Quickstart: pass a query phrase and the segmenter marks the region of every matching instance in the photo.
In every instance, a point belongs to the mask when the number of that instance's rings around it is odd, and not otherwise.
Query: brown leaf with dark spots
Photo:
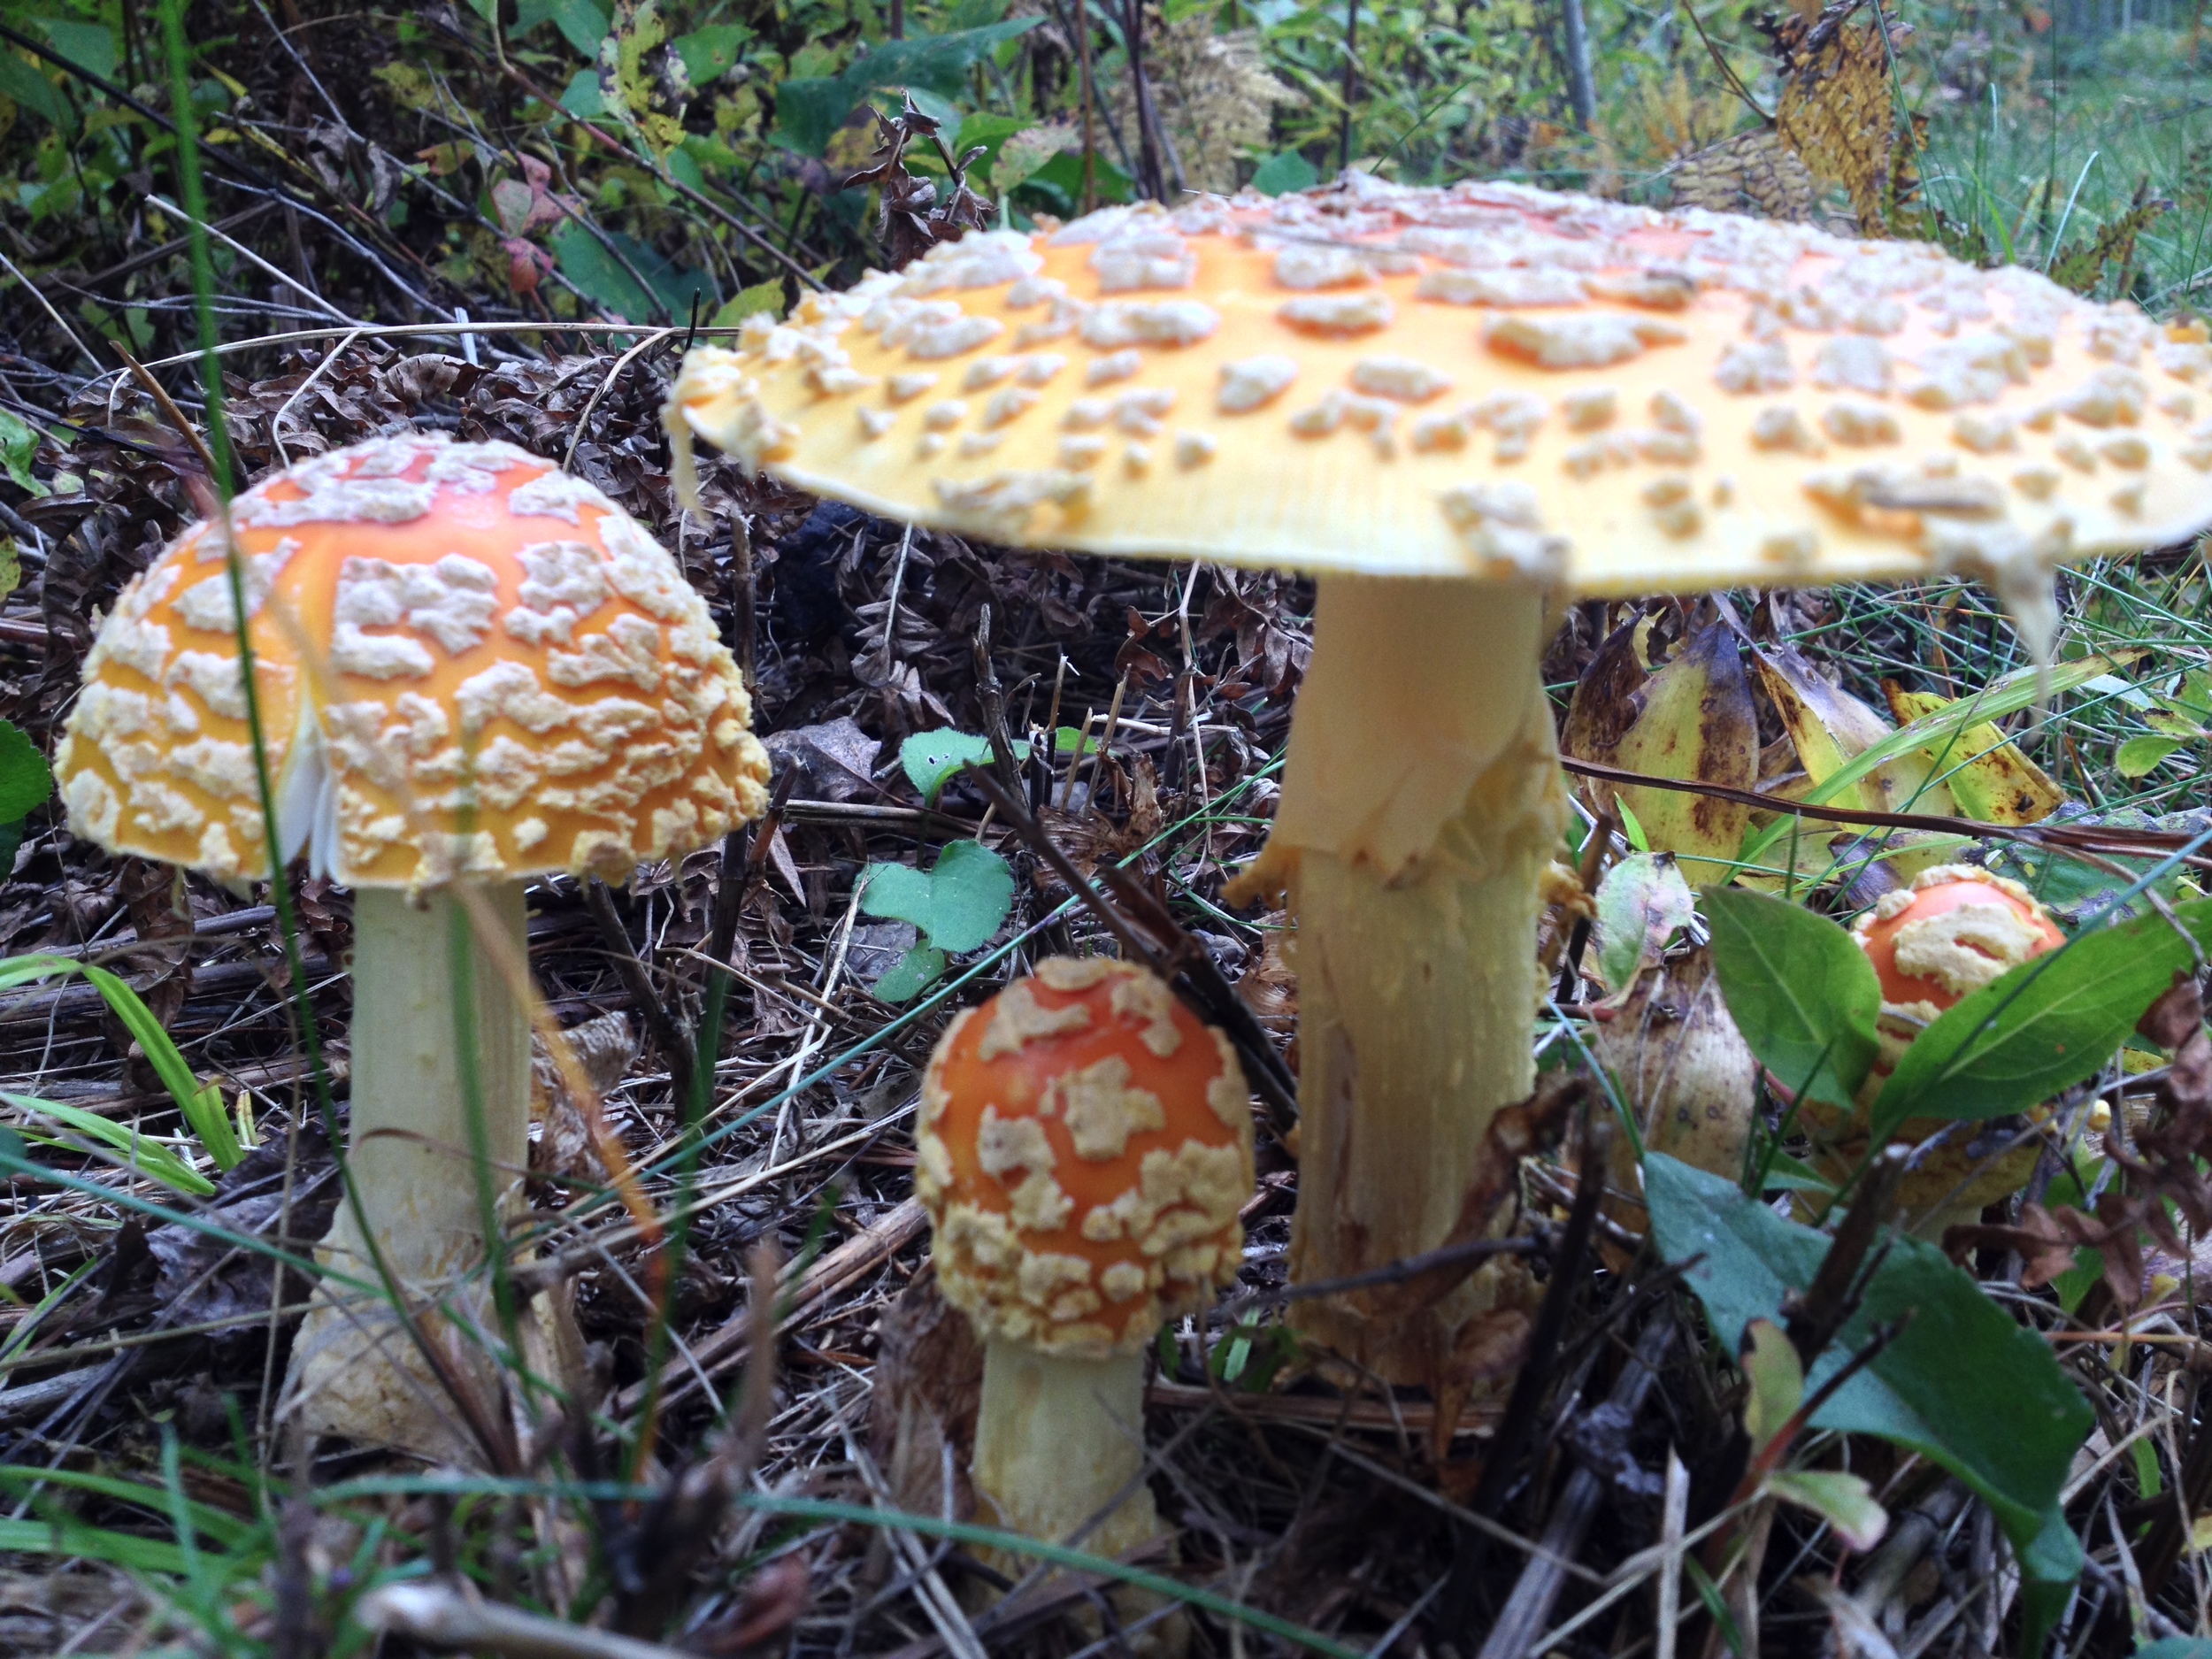
[[[1602,764],[1617,764],[1617,749],[1641,710],[1636,697],[1649,677],[1644,652],[1652,618],[1637,618],[1613,631],[1601,644],[1579,676],[1561,735],[1561,745],[1568,757]],[[1578,786],[1592,791],[1603,786],[1586,782]]]

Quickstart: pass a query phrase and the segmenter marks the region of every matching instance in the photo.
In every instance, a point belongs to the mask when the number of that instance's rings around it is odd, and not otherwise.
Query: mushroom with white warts
[[[54,757],[72,831],[113,850],[196,869],[225,882],[272,879],[296,855],[356,891],[349,1204],[342,1208],[322,1256],[357,1280],[377,1278],[370,1240],[404,1294],[436,1298],[484,1255],[483,1211],[471,1155],[501,1206],[511,1208],[528,1150],[529,1025],[510,976],[525,963],[525,879],[559,871],[626,880],[639,863],[687,853],[760,813],[767,772],[743,683],[703,603],[661,546],[594,487],[517,448],[425,435],[378,440],[323,455],[264,480],[229,504],[254,671],[250,706],[226,536],[218,521],[188,527],[119,597],[84,665],[84,683]],[[307,1427],[442,1457],[465,1455],[419,1356],[380,1310],[324,1294],[296,1341],[292,1394]],[[455,884],[475,884],[502,936],[472,939],[465,966],[454,963]],[[457,1010],[472,994],[474,1055],[457,1054]],[[482,1118],[472,1125],[464,1079],[472,1070]]]
[[[1320,576],[1316,634],[1270,849],[1235,892],[1290,891],[1302,996],[1302,1149],[1293,1279],[1330,1280],[1436,1248],[1455,1225],[1494,1112],[1530,1091],[1538,874],[1555,849],[1562,809],[1550,712],[1533,671],[1563,598],[1969,573],[1991,583],[2043,653],[2056,624],[2049,575],[2059,562],[2179,541],[2212,520],[2212,348],[2200,324],[2155,325],[2130,303],[2094,304],[2024,270],[1976,271],[1922,243],[1847,242],[1808,227],[1693,211],[1668,213],[1494,181],[1415,189],[1356,174],[1323,191],[1102,211],[1047,234],[977,233],[844,293],[807,296],[786,324],[755,319],[736,349],[692,352],[669,406],[679,446],[693,432],[787,481],[893,518],[1031,546],[1305,569]],[[1001,427],[987,455],[956,450],[892,394],[924,357],[908,336],[957,314],[978,341],[1057,339],[1081,363]],[[1490,1289],[1487,1271],[1416,1319],[1374,1320],[1341,1298],[1297,1303],[1299,1325],[1399,1383],[1428,1381]],[[1114,384],[1173,395],[1158,416],[1170,467],[1087,407],[1089,363],[1134,349],[1143,365]],[[1141,238],[1145,289],[1130,296],[1101,282],[1094,251]],[[802,373],[800,341],[883,388],[830,395]]]
[[[958,1015],[935,1048],[926,1075],[918,1137],[917,1192],[933,1222],[937,1274],[945,1296],[977,1325],[987,1355],[972,1473],[986,1521],[1033,1538],[1061,1542],[1118,1498],[1119,1505],[1081,1540],[1085,1548],[1110,1557],[1150,1540],[1160,1530],[1144,1476],[1141,1409],[1145,1353],[1164,1319],[1202,1306],[1240,1263],[1240,1210],[1254,1187],[1248,1088],[1229,1041],[1180,1005],[1162,979],[1126,962],[1049,957],[983,1005]]]

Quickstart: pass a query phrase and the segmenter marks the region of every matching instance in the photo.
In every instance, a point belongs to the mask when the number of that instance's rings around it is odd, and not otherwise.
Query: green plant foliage
[[[2129,739],[2120,745],[2115,752],[2114,769],[2124,779],[2137,780],[2147,776],[2167,759],[2188,747],[2187,741],[2181,738],[2144,734]]]
[[[0,959],[0,991],[52,977],[81,976],[97,991],[114,1017],[123,1025],[218,1168],[227,1171],[242,1161],[246,1154],[224,1105],[219,1085],[201,1084],[166,1030],[128,983],[104,967],[57,956],[37,955]]]
[[[948,845],[929,873],[902,864],[871,864],[861,907],[867,915],[911,922],[936,949],[957,954],[983,946],[1002,924],[1010,904],[1014,883],[1010,868],[1002,856],[974,841],[960,841]]]
[[[1990,1506],[2017,1554],[2031,1591],[2031,1623],[2049,1618],[2079,1571],[2079,1548],[2056,1502],[2074,1455],[2094,1418],[2038,1333],[2020,1327],[1932,1244],[1900,1238],[1866,1283],[1863,1304],[1805,1377],[1807,1389],[1816,1389],[1881,1326],[1906,1320],[1897,1339],[1835,1391],[1809,1419],[1815,1427],[1870,1434],[1913,1450],[1955,1474]],[[1725,1179],[1655,1153],[1646,1159],[1645,1182],[1655,1242],[1669,1263],[1702,1257],[1685,1271],[1721,1344],[1736,1352],[1752,1320],[1779,1320],[1786,1294],[1809,1288],[1831,1241],[1825,1234],[1786,1220]]]
[[[182,1194],[203,1197],[213,1194],[216,1187],[166,1148],[139,1134],[136,1129],[73,1106],[25,1094],[0,1091],[0,1100],[16,1110],[45,1119],[113,1151],[124,1164]],[[51,1147],[69,1144],[50,1135],[30,1133],[27,1138]]]
[[[695,296],[703,310],[710,313],[718,299],[712,279],[703,272],[681,268],[653,248],[618,232],[605,231],[596,237],[583,225],[568,220],[553,230],[550,239],[559,268],[579,290],[608,312],[625,320],[641,321],[657,315],[677,320],[689,316]],[[608,247],[609,243],[650,287],[645,288]]]
[[[1828,1471],[1785,1471],[1770,1476],[1765,1484],[1770,1494],[1815,1512],[1830,1524],[1850,1548],[1861,1551],[1871,1549],[1885,1535],[1888,1517],[1864,1478],[1846,1472]]]
[[[1601,883],[1596,897],[1597,917],[1593,938],[1601,978],[1610,993],[1625,991],[1645,964],[1656,962],[1671,941],[1695,918],[1695,901],[1673,856],[1638,851],[1615,864]]]
[[[914,35],[902,41],[885,41],[855,58],[846,69],[833,76],[808,76],[784,81],[776,93],[777,132],[780,142],[804,155],[821,157],[833,136],[870,93],[896,88],[949,100],[961,96],[969,71],[986,55],[1045,21],[1041,15],[1010,19],[937,35]]]
[[[2197,959],[2190,941],[2164,917],[2154,914],[2078,936],[2061,949],[2024,964],[1955,1004],[1924,1031],[1907,1050],[1872,1109],[1872,1122],[1878,1136],[1909,1117],[1982,1119],[2022,1110],[2096,1073],[2112,1057],[2149,1006]],[[2212,899],[2176,906],[2174,915],[2200,948],[2212,943]]]
[[[1711,929],[1714,968],[1732,1017],[1753,1052],[1786,1089],[1849,1110],[1877,1052],[1875,1024],[1883,999],[1872,966],[1847,932],[1835,923],[1786,901],[1734,889],[1709,888],[1701,895]]]
[[[0,408],[0,468],[10,480],[35,499],[50,494],[49,488],[35,477],[30,469],[41,436],[37,429],[12,411]]]
[[[1319,173],[1313,164],[1294,150],[1272,155],[1256,169],[1251,180],[1254,188],[1265,195],[1275,196],[1303,190],[1319,182]]]
[[[872,864],[865,872],[859,908],[867,915],[911,923],[921,934],[921,941],[871,988],[880,1000],[895,1002],[909,1000],[943,973],[949,955],[979,949],[1000,929],[1010,908],[1014,887],[1011,868],[1001,856],[972,841],[949,844],[929,872],[901,864]]]
[[[945,784],[957,772],[971,764],[987,764],[992,754],[988,740],[949,727],[909,735],[901,744],[900,757],[902,770],[926,803],[933,804]],[[1026,762],[1030,754],[1027,742],[1017,739],[1012,745],[1016,763]],[[1055,735],[1059,752],[1067,753],[1073,742],[1061,739],[1072,729],[1064,727]]]

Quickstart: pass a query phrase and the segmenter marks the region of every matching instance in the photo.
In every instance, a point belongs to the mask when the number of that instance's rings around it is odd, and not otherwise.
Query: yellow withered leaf
[[[1848,195],[1864,235],[1886,234],[1899,188],[1913,177],[1909,157],[1902,179],[1897,170],[1898,121],[1890,74],[1890,43],[1874,8],[1861,13],[1858,0],[1840,0],[1810,19],[1801,14],[1782,19],[1773,29],[1783,85],[1775,116],[1776,132],[1816,178],[1841,186]]]
[[[2060,787],[2017,748],[1993,721],[1972,726],[1936,749],[1923,750],[1949,789],[1961,816],[1997,826],[2018,826],[2035,823],[2048,816],[2065,799]],[[1886,680],[1883,687],[1893,714],[1901,726],[1952,706],[1950,701],[1935,693],[1909,692]]]
[[[1755,713],[1736,638],[1725,626],[1716,622],[1686,641],[1673,659],[1646,680],[1636,695],[1641,710],[1613,750],[1613,764],[1650,775],[1750,790],[1755,783],[1758,755]],[[1618,789],[1619,796],[1644,827],[1652,849],[1677,854],[1684,877],[1693,887],[1729,878],[1751,813],[1745,804],[1691,793],[1632,786]]]
[[[1786,220],[1803,220],[1810,217],[1815,188],[1812,173],[1774,128],[1765,127],[1735,135],[1678,158],[1671,171],[1674,204]]]
[[[1794,647],[1785,645],[1775,650],[1755,652],[1754,665],[1763,689],[1773,702],[1812,785],[1819,785],[1845,763],[1890,735],[1894,727],[1878,711],[1824,679]],[[1846,788],[1831,804],[1879,811],[1952,814],[1956,804],[1947,786],[1935,780],[1933,763],[1916,754],[1888,762]]]

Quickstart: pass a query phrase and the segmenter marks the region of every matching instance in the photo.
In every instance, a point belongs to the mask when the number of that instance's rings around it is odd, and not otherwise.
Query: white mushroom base
[[[456,982],[451,929],[466,916],[445,893],[432,894],[418,907],[398,890],[363,889],[356,892],[349,1167],[360,1204],[391,1273],[417,1305],[444,1303],[457,1317],[425,1317],[424,1328],[492,1413],[503,1409],[485,1339],[498,1340],[487,1286],[456,1279],[486,1260],[484,1219],[455,1012],[464,996],[473,996],[476,1102],[495,1210],[504,1216],[516,1209],[528,1150],[530,1054],[528,1018],[482,941],[471,938],[465,977]],[[308,1431],[383,1445],[441,1461],[481,1461],[462,1417],[382,1296],[324,1281],[296,1339],[287,1389],[288,1412]],[[317,1258],[358,1280],[378,1279],[351,1204],[342,1203]],[[517,881],[484,889],[515,959],[526,961],[524,887]]]
[[[1555,851],[1564,806],[1550,711],[1537,672],[1548,628],[1543,592],[1532,584],[1332,576],[1320,581],[1312,668],[1298,695],[1283,795],[1266,856],[1241,881],[1238,897],[1282,887],[1297,923],[1291,956],[1300,980],[1300,1189],[1289,1268],[1294,1284],[1339,1279],[1437,1248],[1456,1223],[1496,1111],[1531,1093],[1532,1021],[1541,992],[1534,953],[1541,869]],[[1294,1327],[1397,1384],[1435,1386],[1448,1371],[1455,1333],[1523,1278],[1513,1266],[1483,1270],[1435,1305],[1409,1314],[1386,1293],[1312,1299],[1293,1305]]]

